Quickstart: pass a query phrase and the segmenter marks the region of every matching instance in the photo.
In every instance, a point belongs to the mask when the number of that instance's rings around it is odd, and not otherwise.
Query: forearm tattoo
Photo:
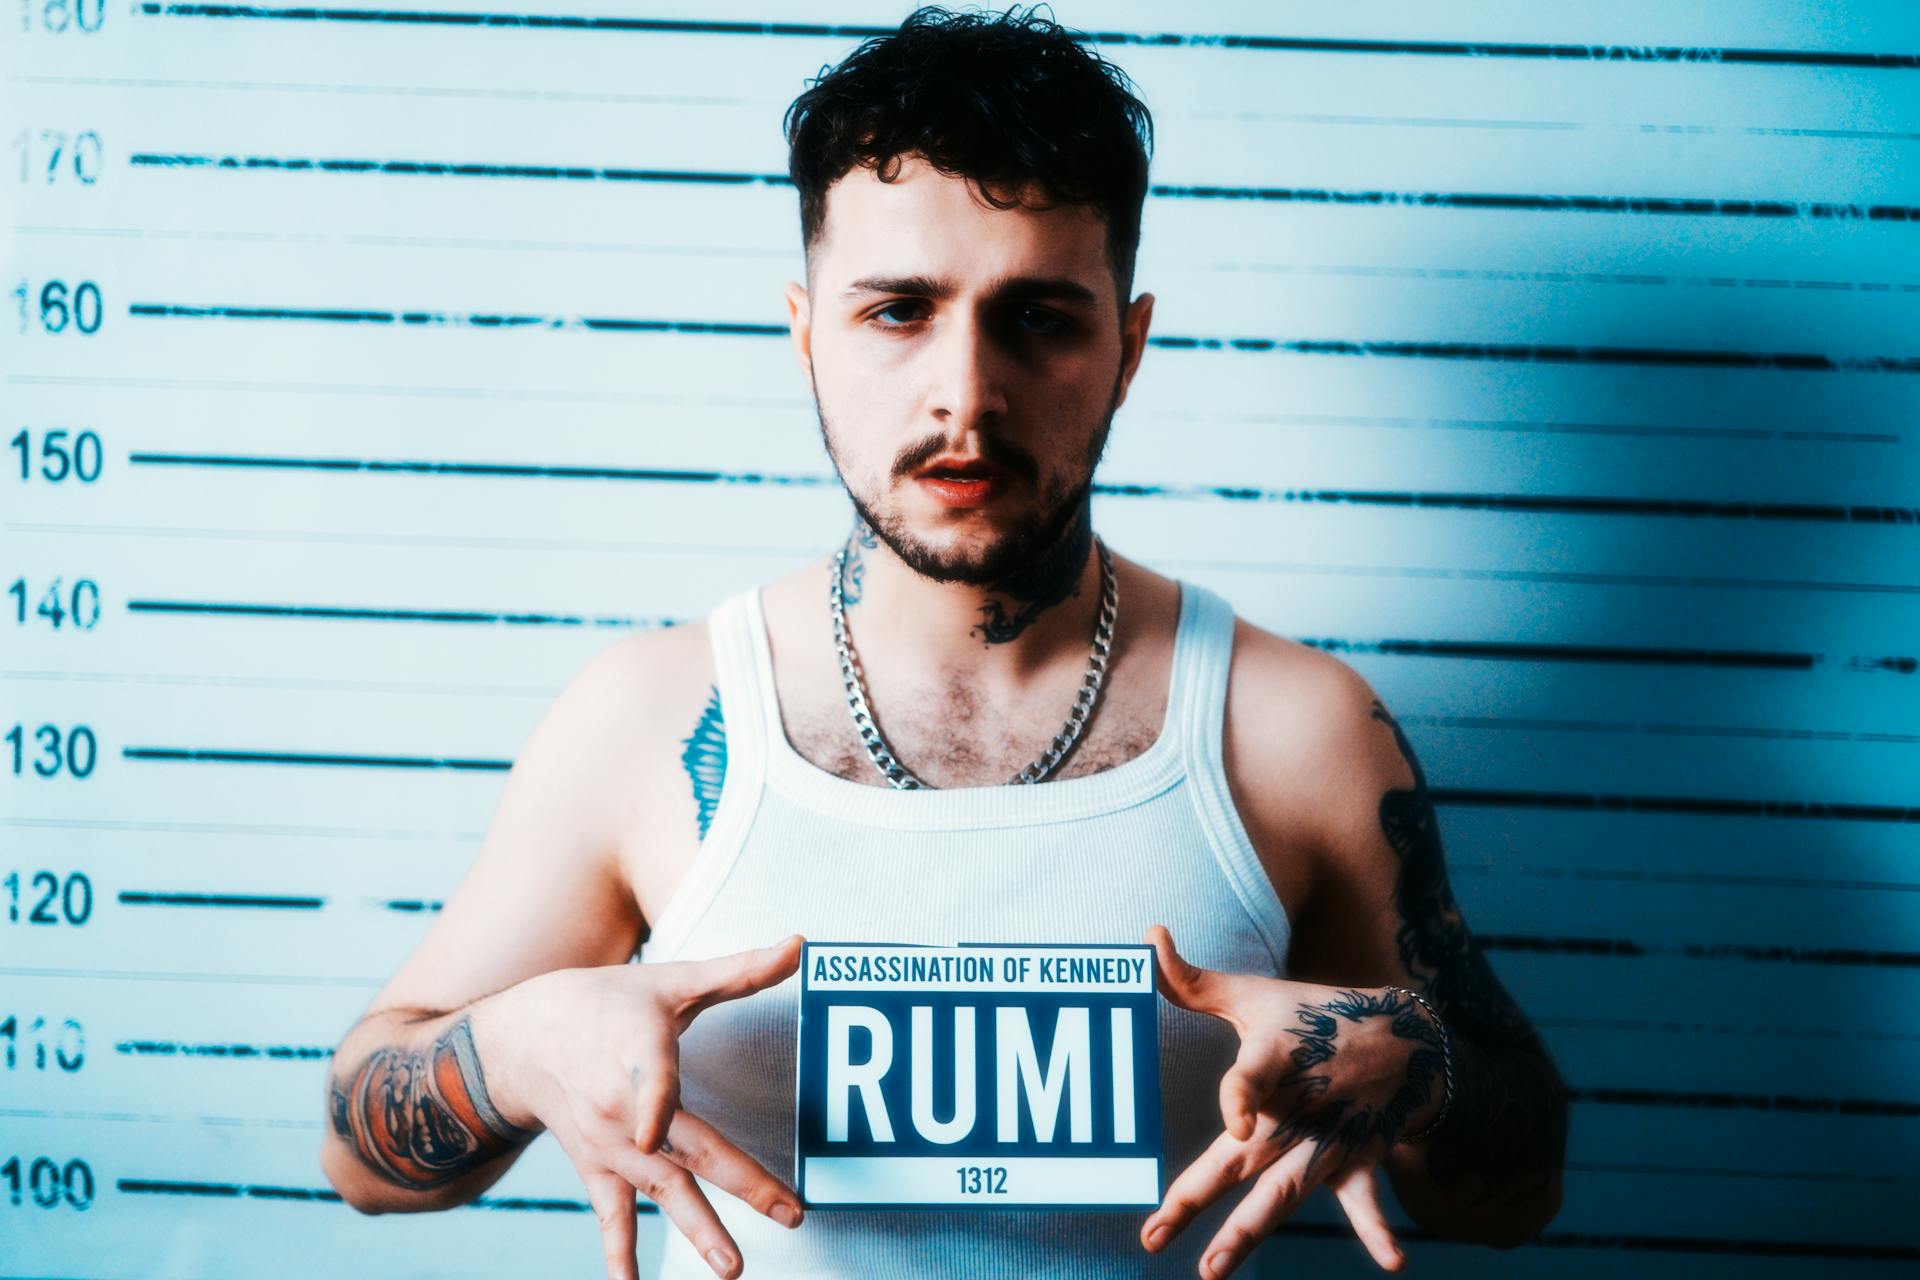
[[[1001,600],[989,598],[979,607],[983,620],[970,629],[970,634],[981,636],[987,645],[1012,642],[1045,610],[1078,593],[1080,577],[1092,548],[1093,537],[1089,505],[1083,501],[1066,530],[1039,560],[989,585],[989,596],[1001,596],[1012,602],[1012,613]]]
[[[375,1049],[351,1076],[329,1079],[332,1130],[353,1148],[361,1161],[389,1182],[411,1189],[428,1189],[453,1180],[502,1153],[533,1140],[538,1134],[509,1123],[494,1107],[486,1090],[467,1017],[463,1016],[424,1051],[387,1046]]]
[[[1400,923],[1396,940],[1402,963],[1453,1032],[1455,1093],[1447,1122],[1426,1147],[1426,1170],[1433,1185],[1444,1188],[1478,1180],[1477,1203],[1524,1199],[1552,1181],[1563,1162],[1567,1127],[1567,1089],[1537,1033],[1499,981],[1466,926],[1449,884],[1436,816],[1422,770],[1401,727],[1377,700],[1371,714],[1389,726],[1414,778],[1414,788],[1387,790],[1379,805],[1383,833],[1401,861],[1395,894]]]
[[[1415,1003],[1392,992],[1376,993],[1347,990],[1317,1004],[1304,1005],[1296,1012],[1300,1027],[1287,1030],[1301,1041],[1289,1054],[1290,1067],[1275,1083],[1275,1096],[1287,1098],[1289,1104],[1270,1140],[1284,1148],[1306,1139],[1316,1143],[1303,1176],[1310,1178],[1324,1160],[1337,1168],[1375,1141],[1393,1142],[1410,1128],[1411,1118],[1434,1096],[1442,1077],[1443,1060],[1440,1031]],[[1334,1076],[1323,1069],[1335,1058],[1342,1022],[1356,1024],[1372,1018],[1388,1018],[1395,1037],[1416,1043],[1408,1058],[1406,1080],[1386,1104],[1379,1108],[1347,1098],[1329,1096]]]

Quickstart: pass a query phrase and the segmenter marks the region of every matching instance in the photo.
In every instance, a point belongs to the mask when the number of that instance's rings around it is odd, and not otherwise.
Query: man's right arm
[[[506,1172],[524,1146],[540,1132],[506,1119],[493,1087],[488,1084],[488,1064],[475,1043],[474,1020],[485,1000],[454,1011],[390,1009],[367,1017],[338,1046],[328,1081],[328,1140],[322,1150],[323,1169],[349,1205],[368,1213],[436,1210],[470,1202]]]
[[[604,649],[569,681],[520,748],[475,861],[412,953],[336,1047],[328,1075],[322,1166],[347,1203],[370,1212],[432,1210],[468,1202],[504,1174],[536,1131],[526,1114],[502,1115],[499,1056],[516,1036],[494,1024],[502,998],[527,979],[562,968],[622,964],[631,956],[646,926],[615,855],[624,824],[632,822],[635,760],[662,731],[660,678],[689,656],[688,639],[666,632],[632,636]]]
[[[678,1039],[703,1008],[781,983],[799,966],[799,938],[721,958],[636,965],[629,962],[646,929],[641,897],[664,904],[698,846],[697,799],[687,790],[680,760],[684,727],[700,721],[712,684],[706,628],[686,625],[629,637],[603,651],[561,692],[517,755],[476,861],[413,952],[337,1047],[328,1077],[322,1165],[345,1201],[366,1212],[433,1210],[470,1202],[505,1173],[536,1132],[547,1131],[572,1163],[598,1221],[609,1280],[637,1280],[635,1191],[651,1199],[723,1280],[739,1275],[744,1259],[696,1178],[790,1228],[804,1215],[792,1189],[679,1101]]]

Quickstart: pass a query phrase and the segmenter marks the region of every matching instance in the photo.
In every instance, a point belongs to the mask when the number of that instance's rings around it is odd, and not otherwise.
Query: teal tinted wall
[[[597,1230],[564,1154],[543,1139],[478,1208],[368,1220],[331,1201],[316,1162],[326,1053],[415,941],[474,853],[515,750],[566,677],[625,630],[686,618],[831,546],[848,518],[785,342],[779,286],[802,271],[778,117],[809,76],[906,11],[892,4],[433,4],[328,10],[34,0],[2,16],[9,202],[0,495],[5,536],[0,799],[0,1162],[0,1275],[598,1275]],[[1920,1136],[1920,427],[1920,11],[1906,4],[1632,3],[1059,4],[1060,20],[1098,33],[1155,110],[1159,139],[1137,287],[1157,294],[1155,337],[1102,467],[1098,525],[1121,552],[1224,593],[1253,622],[1341,653],[1399,714],[1436,789],[1457,893],[1499,972],[1547,1037],[1576,1093],[1564,1209],[1541,1244],[1511,1254],[1413,1239],[1415,1270],[1443,1275],[1897,1275],[1920,1258],[1911,1152]],[[1270,1274],[1365,1275],[1371,1269],[1323,1192],[1268,1254]]]

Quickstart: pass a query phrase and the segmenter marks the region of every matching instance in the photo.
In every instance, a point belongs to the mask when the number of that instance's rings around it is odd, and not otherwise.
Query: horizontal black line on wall
[[[1338,490],[1283,490],[1236,486],[1105,482],[1093,484],[1094,495],[1106,497],[1389,507],[1397,508],[1486,511],[1514,514],[1699,518],[1906,526],[1920,525],[1920,508],[1835,504],[1565,495]],[[133,451],[128,456],[129,465],[354,474],[430,475],[493,478],[581,480],[685,484],[715,484],[837,490],[841,482],[830,474],[786,474],[678,469],[393,459],[367,459]]]
[[[137,599],[127,601],[128,612],[168,615],[227,616],[323,620],[386,621],[521,626],[544,626],[636,629],[677,625],[683,620],[663,617],[611,616],[471,610],[271,604],[258,603]]]
[[[1690,1237],[1633,1233],[1547,1231],[1527,1242],[1530,1248],[1668,1253],[1695,1255],[1814,1258],[1841,1260],[1884,1261],[1920,1260],[1920,1247],[1837,1241],[1773,1240],[1738,1237]],[[1353,1229],[1349,1223],[1310,1223],[1290,1220],[1279,1225],[1276,1235],[1328,1239],[1353,1244]],[[1438,1245],[1483,1250],[1484,1246],[1444,1238],[1409,1225],[1393,1227],[1394,1235],[1403,1242]]]
[[[1187,47],[1273,52],[1563,60],[1567,61],[1728,65],[1807,66],[1900,69],[1920,67],[1920,54],[1849,51],[1519,42],[1398,40],[1258,34],[1103,31],[1078,32],[1089,43],[1167,48]],[[895,27],[829,23],[728,21],[490,11],[438,11],[157,2],[142,0],[140,13],[168,17],[211,18],[665,34],[858,40],[894,33]]]
[[[122,748],[123,758],[130,760],[193,763],[286,765],[297,766],[407,769],[443,769],[457,771],[506,771],[511,768],[512,760],[475,758],[316,753],[139,747]]]
[[[1570,1088],[1569,1095],[1573,1101],[1630,1106],[1655,1106],[1721,1110],[1741,1110],[1857,1116],[1920,1117],[1920,1102],[1815,1096],[1750,1094],[1721,1091],[1682,1091],[1639,1088]]]
[[[1691,959],[1920,969],[1920,953],[1846,948],[1822,948],[1723,943],[1643,943],[1627,939],[1592,937],[1559,937],[1504,934],[1474,934],[1483,949],[1496,952],[1629,958],[1680,957]]]
[[[1499,872],[1548,879],[1732,887],[1862,891],[1874,893],[1901,892],[1920,892],[1920,882],[1893,881],[1828,877],[1673,871],[1661,869],[1628,868],[1551,867],[1469,864],[1451,869],[1454,874]]]
[[[1825,655],[1787,651],[1696,649],[1548,642],[1436,640],[1396,638],[1370,640],[1330,637],[1296,637],[1296,642],[1330,652],[1509,661],[1582,662],[1631,665],[1805,671],[1829,661]],[[254,617],[311,620],[385,621],[463,624],[641,629],[683,625],[688,618],[519,612],[463,609],[412,609],[388,607],[278,604],[253,602],[138,599],[126,601],[129,612],[163,615]],[[1847,671],[1920,672],[1920,658],[1909,656],[1855,656],[1846,661]]]
[[[1920,1116],[1920,1102],[1793,1095],[1746,1094],[1721,1091],[1698,1092],[1626,1088],[1572,1088],[1569,1097],[1574,1102],[1606,1105],[1874,1116]],[[316,1046],[258,1045],[239,1043],[193,1043],[158,1040],[119,1041],[115,1049],[124,1055],[144,1057],[190,1057],[235,1060],[315,1061],[331,1058],[333,1049]]]
[[[1652,721],[1612,721],[1570,718],[1408,714],[1399,718],[1404,725],[1418,724],[1471,731],[1538,732],[1628,735],[1655,737],[1706,737],[1793,742],[1841,742],[1880,745],[1920,745],[1920,733],[1900,733],[1817,729],[1794,726],[1771,726],[1683,723]]]
[[[1809,373],[1841,372],[1887,374],[1920,374],[1920,356],[1831,356],[1820,353],[1547,344],[1529,344],[1168,335],[1147,338],[1148,346],[1174,350],[1612,366],[1635,366]],[[593,331],[708,336],[787,337],[787,325],[626,317],[573,317],[528,313],[455,313],[357,308],[278,307],[137,302],[129,305],[128,314],[134,318],[317,322],[351,324]]]
[[[1920,807],[1791,801],[1485,790],[1435,787],[1430,790],[1435,803],[1478,807],[1555,809],[1834,819],[1920,823]],[[513,762],[508,759],[146,747],[124,747],[121,755],[127,760],[226,764],[230,763],[336,767],[509,771]]]
[[[1476,934],[1482,949],[1497,952],[1636,958],[1670,956],[1710,960],[1731,959],[1780,963],[1911,968],[1920,968],[1920,953],[1842,948],[1808,948],[1724,943],[1642,943],[1630,939],[1506,934]],[[317,896],[147,892],[125,890],[118,895],[121,902],[150,905],[209,906],[246,909],[321,909],[327,900]],[[387,910],[412,914],[432,914],[443,905],[433,900],[394,899],[378,904]]]
[[[1329,652],[1513,661],[1586,662],[1609,664],[1807,671],[1826,660],[1822,655],[1801,652],[1704,649],[1563,643],[1538,643],[1394,638],[1373,640],[1321,637],[1296,637],[1297,642]]]
[[[1840,1242],[1762,1240],[1758,1239],[1562,1232],[1547,1232],[1529,1242],[1535,1247],[1762,1256],[1900,1261],[1920,1260],[1920,1247]],[[338,1192],[317,1188],[200,1181],[117,1178],[116,1187],[122,1193],[253,1200],[341,1203]],[[591,1213],[591,1207],[584,1200],[483,1197],[457,1207],[500,1210]],[[1315,1224],[1290,1221],[1280,1226],[1278,1234],[1352,1241],[1352,1228],[1344,1223]],[[1457,1243],[1410,1226],[1394,1228],[1402,1241],[1445,1245]],[[642,1212],[657,1212],[652,1202],[636,1197],[636,1208]]]
[[[1698,815],[1706,816],[1920,823],[1920,806],[1723,797],[1695,797],[1636,794],[1558,792],[1435,787],[1430,792],[1436,804],[1469,807]]]
[[[1268,203],[1424,208],[1511,212],[1558,212],[1920,223],[1920,207],[1774,199],[1527,193],[1408,191],[1204,184],[1153,184],[1147,195],[1163,199],[1248,201]],[[352,174],[739,187],[792,187],[788,174],[741,171],[657,169],[628,167],[357,158],[324,158],[138,151],[128,158],[131,166],[169,169]]]
[[[116,1180],[116,1189],[123,1193],[218,1198],[231,1198],[339,1203],[343,1200],[337,1192],[327,1189],[278,1185],[176,1180],[120,1178]],[[592,1209],[586,1201],[559,1198],[497,1197],[483,1196],[453,1207],[510,1211],[590,1213]],[[636,1197],[636,1207],[642,1212],[656,1212],[653,1202]]]
[[[1759,1168],[1734,1168],[1718,1166],[1683,1166],[1620,1162],[1603,1162],[1567,1160],[1562,1167],[1568,1172],[1625,1174],[1638,1177],[1653,1176],[1684,1176],[1708,1178],[1728,1178],[1898,1185],[1917,1179],[1897,1174],[1873,1174],[1844,1171],[1783,1170]]]
[[[1748,1023],[1687,1022],[1674,1019],[1644,1019],[1567,1016],[1542,1014],[1534,1016],[1535,1026],[1565,1030],[1602,1031],[1632,1034],[1728,1035],[1761,1036],[1794,1039],[1854,1040],[1874,1042],[1920,1043],[1920,1032],[1881,1027],[1843,1028],[1807,1023],[1787,1025],[1763,1025]]]
[[[327,1047],[268,1044],[260,1045],[241,1043],[199,1043],[147,1040],[122,1040],[115,1045],[117,1052],[131,1056],[200,1057],[237,1060],[256,1059],[295,1061],[325,1060],[332,1056],[333,1050]]]
[[[127,905],[235,908],[288,910],[318,910],[325,904],[325,898],[313,896],[262,895],[255,894],[133,891],[129,890],[117,893],[117,901]]]

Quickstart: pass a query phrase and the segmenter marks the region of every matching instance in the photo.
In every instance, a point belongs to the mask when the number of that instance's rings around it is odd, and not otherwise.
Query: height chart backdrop
[[[779,285],[803,272],[779,115],[812,74],[905,15],[902,4],[415,0],[405,10],[21,0],[4,14],[7,240],[0,644],[0,1275],[599,1275],[598,1231],[565,1154],[545,1138],[474,1208],[366,1218],[336,1200],[317,1167],[326,1057],[471,861],[517,747],[568,675],[618,635],[687,618],[832,546],[849,520],[785,339]],[[1412,1239],[1413,1266],[1425,1275],[1900,1275],[1920,1257],[1912,1157],[1920,1130],[1920,106],[1920,11],[1907,3],[1058,4],[1139,82],[1160,130],[1137,287],[1157,294],[1156,334],[1102,469],[1097,524],[1122,552],[1222,592],[1255,623],[1339,653],[1374,682],[1423,755],[1465,913],[1576,1089],[1564,1210],[1538,1247],[1513,1254]],[[1332,1199],[1318,1192],[1275,1251],[1277,1274],[1369,1274]]]

